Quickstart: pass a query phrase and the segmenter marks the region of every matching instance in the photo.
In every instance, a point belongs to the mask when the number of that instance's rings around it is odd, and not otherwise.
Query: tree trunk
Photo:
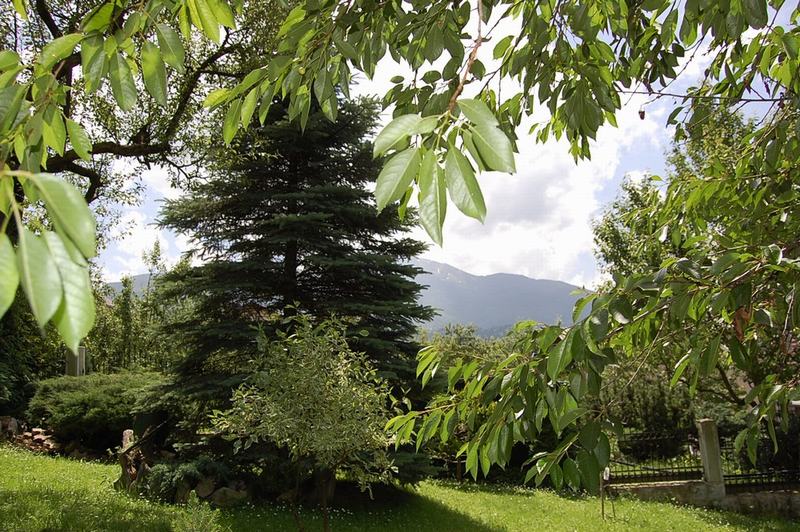
[[[328,501],[333,497],[335,490],[335,473],[328,469],[323,469],[314,472],[315,498],[322,508],[323,516],[323,528],[325,532],[330,532]]]
[[[301,520],[299,511],[298,506],[298,501],[300,497],[300,473],[301,472],[297,471],[296,475],[296,479],[295,485],[294,494],[291,501],[293,516],[299,532],[304,532],[304,527]]]

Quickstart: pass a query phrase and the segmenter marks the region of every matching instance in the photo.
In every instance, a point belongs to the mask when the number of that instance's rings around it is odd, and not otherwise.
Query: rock
[[[222,487],[213,492],[210,498],[211,503],[215,506],[219,508],[236,506],[245,502],[249,497],[247,491],[236,490],[226,487]]]
[[[206,477],[201,480],[197,485],[195,489],[197,496],[204,499],[209,497],[214,491],[215,485],[214,479],[210,477]]]

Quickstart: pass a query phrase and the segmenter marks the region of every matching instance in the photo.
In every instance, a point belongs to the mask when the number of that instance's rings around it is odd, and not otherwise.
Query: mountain
[[[439,315],[423,327],[428,330],[436,331],[451,323],[474,325],[482,336],[500,336],[520,320],[534,320],[538,322],[552,324],[559,322],[570,325],[573,305],[579,296],[572,293],[580,288],[560,281],[534,279],[521,275],[501,273],[481,276],[470,274],[447,264],[424,259],[417,259],[413,262],[426,272],[416,278],[419,283],[427,286],[422,295],[422,303],[437,309]],[[133,286],[136,293],[144,292],[149,278],[147,274],[133,276]],[[117,282],[109,284],[116,293],[121,290],[121,283]]]
[[[479,333],[485,336],[501,335],[517,322],[523,320],[533,320],[543,323],[554,324],[560,321],[566,324],[571,323],[572,309],[575,302],[580,296],[572,293],[579,287],[559,281],[535,279],[520,275],[503,273],[480,276],[471,274],[449,265],[425,259],[417,259],[414,263],[427,272],[417,278],[418,282],[429,287],[423,292],[423,303],[440,310],[440,314],[424,327],[431,330],[439,330],[449,323],[471,324],[476,326]]]

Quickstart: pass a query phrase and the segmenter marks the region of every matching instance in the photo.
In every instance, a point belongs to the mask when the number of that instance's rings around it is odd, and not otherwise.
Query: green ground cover
[[[674,531],[797,530],[800,524],[779,520],[756,519],[732,514],[623,499],[616,502],[616,517],[602,521],[597,498],[567,498],[542,490],[479,486],[471,484],[461,486],[447,482],[423,482],[416,491],[376,490],[376,501],[368,501],[354,492],[345,505],[333,509],[332,526],[334,531],[524,531],[600,531],[633,530]],[[0,530],[5,531],[167,530],[202,531],[220,530],[247,531],[296,529],[288,508],[274,505],[252,506],[214,512],[204,505],[170,506],[133,498],[113,490],[112,483],[119,473],[116,466],[45,457],[6,446],[0,446]],[[321,518],[317,512],[306,511],[302,519],[308,530],[321,530]],[[350,495],[345,487],[338,495]]]

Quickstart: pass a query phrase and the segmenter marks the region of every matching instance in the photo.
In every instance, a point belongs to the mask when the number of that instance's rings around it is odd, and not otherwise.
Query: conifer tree
[[[406,236],[415,219],[412,210],[401,221],[395,206],[377,212],[369,187],[381,168],[381,160],[373,160],[370,136],[377,124],[379,106],[373,99],[343,103],[337,122],[328,121],[321,112],[312,112],[304,131],[288,118],[285,107],[274,103],[264,126],[255,126],[236,139],[232,146],[216,148],[206,177],[194,184],[186,196],[166,202],[159,223],[191,239],[191,254],[200,264],[166,277],[172,290],[197,299],[198,311],[191,319],[170,326],[188,345],[191,353],[177,371],[182,379],[203,381],[205,393],[213,393],[213,380],[229,389],[231,376],[241,371],[255,346],[256,328],[273,316],[302,312],[321,318],[334,315],[358,320],[350,327],[352,348],[365,352],[391,381],[412,381],[416,347],[410,340],[418,324],[432,317],[432,310],[416,302],[422,287],[413,280],[421,270],[408,262],[425,249],[425,245]]]

